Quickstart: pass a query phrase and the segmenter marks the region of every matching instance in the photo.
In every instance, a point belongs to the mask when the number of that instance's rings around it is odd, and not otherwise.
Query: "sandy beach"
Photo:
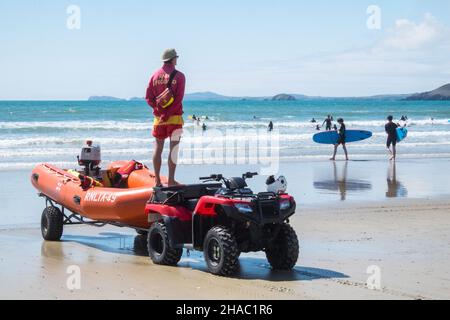
[[[249,254],[241,256],[239,273],[233,278],[222,278],[211,275],[206,270],[201,253],[192,253],[189,257],[185,253],[178,267],[165,267],[153,265],[143,247],[143,240],[130,230],[108,227],[100,229],[88,227],[66,227],[62,242],[43,242],[38,228],[13,228],[0,231],[0,267],[1,299],[222,299],[230,300],[245,299],[445,299],[450,297],[450,271],[447,266],[450,259],[450,201],[445,199],[435,200],[401,199],[368,204],[341,204],[332,209],[319,208],[301,209],[291,222],[299,235],[301,244],[300,258],[294,272],[271,272],[263,254]],[[81,289],[71,290],[67,288],[68,266],[79,266],[81,273]],[[377,266],[380,271],[380,290],[372,290],[367,287],[368,266]]]

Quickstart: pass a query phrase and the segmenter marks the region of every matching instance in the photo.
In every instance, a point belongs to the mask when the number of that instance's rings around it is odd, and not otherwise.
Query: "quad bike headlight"
[[[289,209],[291,206],[291,205],[290,201],[286,200],[285,201],[281,201],[279,205],[280,205],[280,210],[284,211],[285,210]]]
[[[248,214],[249,214],[253,213],[253,209],[250,205],[241,203],[237,203],[239,204],[235,204],[236,209],[241,213]]]

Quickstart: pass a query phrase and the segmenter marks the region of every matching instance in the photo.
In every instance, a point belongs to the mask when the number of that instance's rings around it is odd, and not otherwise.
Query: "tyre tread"
[[[211,229],[208,233],[215,233],[222,243],[223,247],[224,262],[223,263],[222,268],[212,273],[222,276],[227,276],[232,275],[236,271],[238,264],[239,252],[237,244],[234,236],[232,232],[228,228],[221,226],[216,226]]]
[[[167,229],[164,223],[156,222],[150,229],[148,233],[147,239],[148,251],[151,258],[153,262],[160,265],[164,265],[173,266],[177,265],[181,258],[184,250],[178,248],[174,248],[170,247],[169,239]],[[165,244],[165,253],[161,261],[156,261],[152,258],[151,254],[150,239],[152,228],[159,228],[161,233],[162,233]]]
[[[41,230],[43,238],[48,241],[59,241],[63,233],[63,226],[64,216],[59,208],[52,206],[50,206],[45,208],[42,214],[41,221]],[[44,215],[48,222],[47,229],[45,233],[42,225],[42,220],[44,219]]]
[[[299,243],[298,238],[294,229],[288,224],[283,224],[280,229],[280,233],[277,237],[279,240],[280,234],[285,243],[285,249],[280,251],[277,247],[273,248],[274,249],[266,248],[266,256],[269,262],[273,269],[278,270],[292,270],[297,262],[299,254]]]

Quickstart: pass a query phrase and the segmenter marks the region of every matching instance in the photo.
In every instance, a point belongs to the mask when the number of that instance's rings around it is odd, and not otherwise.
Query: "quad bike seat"
[[[189,209],[193,207],[194,208],[199,199],[203,196],[210,195],[215,195],[218,190],[223,187],[221,183],[208,183],[210,184],[205,184],[183,185],[171,187],[154,188],[154,192],[153,196],[151,200],[152,203],[162,203],[172,205],[183,205],[188,207]]]

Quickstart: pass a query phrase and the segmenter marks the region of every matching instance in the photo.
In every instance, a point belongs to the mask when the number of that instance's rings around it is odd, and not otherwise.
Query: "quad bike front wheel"
[[[54,206],[50,206],[45,208],[42,214],[41,219],[41,232],[44,239],[48,241],[59,241],[63,233],[63,225],[64,217],[60,209]]]
[[[207,234],[204,241],[204,257],[209,270],[213,274],[223,276],[229,276],[236,272],[238,264],[239,252],[237,243],[235,237],[229,229],[225,227],[217,226],[219,227],[213,227]]]
[[[293,228],[288,224],[284,224],[280,226],[279,233],[272,243],[265,250],[267,258],[271,266],[275,270],[292,270],[297,262],[299,255],[299,244],[297,236]]]
[[[149,230],[147,239],[148,247],[148,252],[151,259],[155,264],[164,265],[169,265],[173,266],[177,264],[181,258],[183,250],[179,248],[172,248],[170,245],[167,229],[164,223],[160,222],[156,222],[151,226]]]

